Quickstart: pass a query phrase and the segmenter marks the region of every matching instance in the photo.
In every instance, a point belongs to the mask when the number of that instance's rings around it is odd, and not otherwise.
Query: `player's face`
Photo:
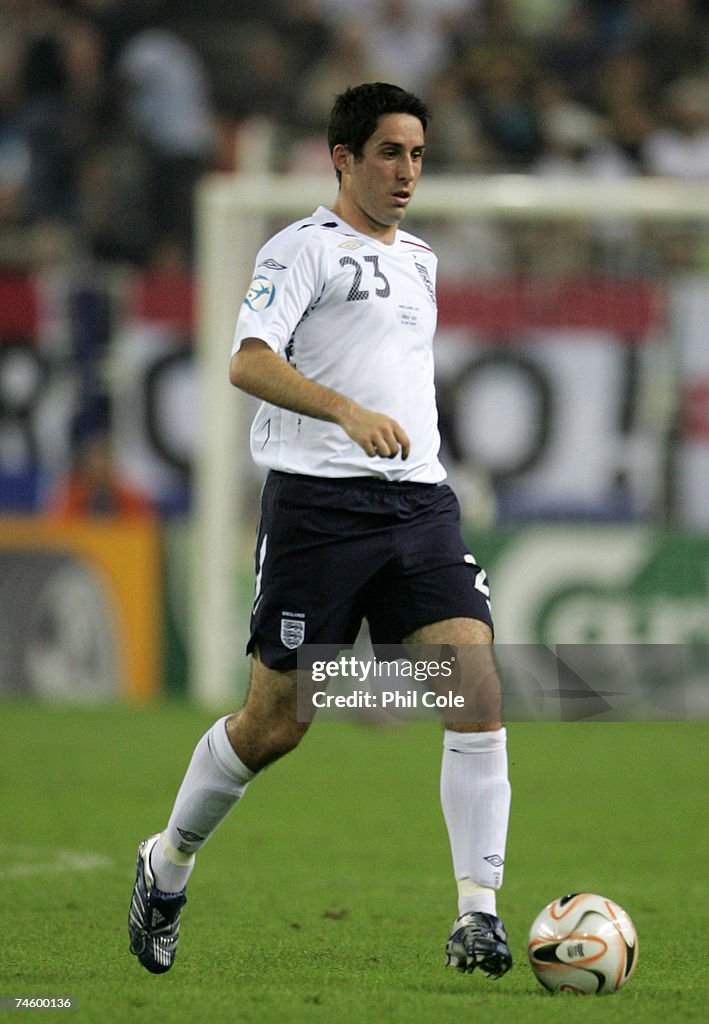
[[[333,152],[336,167],[342,172],[341,189],[335,208],[353,227],[386,241],[393,241],[397,226],[404,217],[421,173],[424,148],[424,133],[422,124],[416,117],[408,114],[388,114],[380,117],[377,128],[364,145],[361,157],[355,158],[345,147],[337,146]]]

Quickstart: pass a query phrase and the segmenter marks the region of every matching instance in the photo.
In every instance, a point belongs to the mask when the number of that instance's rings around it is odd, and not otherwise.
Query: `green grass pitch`
[[[708,789],[707,724],[512,724],[508,727],[513,797],[506,877],[498,906],[510,932],[515,968],[500,982],[443,969],[443,948],[455,911],[455,893],[437,789],[442,735],[434,722],[386,728],[328,723],[314,726],[301,748],[263,774],[201,854],[190,887],[177,963],[169,974],[152,977],[128,954],[126,924],[137,842],[162,826],[193,745],[214,718],[178,702],[149,709],[55,709],[11,702],[0,704],[2,826],[0,849],[0,996],[72,996],[77,1010],[23,1011],[25,1017],[110,1024],[191,1022],[253,1024],[431,1024],[485,1020],[491,1024],[576,1021],[631,1022],[704,1021],[707,995],[706,793]],[[549,996],[535,981],[525,960],[526,935],[532,919],[548,900],[579,889],[600,892],[623,904],[635,921],[640,937],[639,967],[625,989],[610,997]],[[9,1009],[0,1018],[25,1019]]]

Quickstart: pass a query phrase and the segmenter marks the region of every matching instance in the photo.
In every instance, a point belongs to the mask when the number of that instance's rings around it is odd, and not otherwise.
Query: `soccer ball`
[[[550,903],[538,914],[531,927],[528,942],[528,956],[532,971],[541,984],[551,992],[568,992],[576,994],[607,994],[615,992],[627,982],[636,967],[638,955],[638,939],[632,920],[623,908],[611,900],[599,895],[582,893],[567,895]]]

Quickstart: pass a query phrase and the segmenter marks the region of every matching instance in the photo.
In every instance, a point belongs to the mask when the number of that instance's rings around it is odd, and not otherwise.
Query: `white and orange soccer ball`
[[[577,994],[607,994],[615,992],[627,982],[635,969],[638,957],[638,942],[636,930],[627,912],[612,900],[596,894],[582,893],[567,895],[550,903],[538,914],[531,927],[528,942],[528,956],[532,971],[541,984],[551,992],[567,992]]]

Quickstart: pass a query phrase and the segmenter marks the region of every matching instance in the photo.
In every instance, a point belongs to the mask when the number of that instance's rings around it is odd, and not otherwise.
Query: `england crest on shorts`
[[[280,634],[281,641],[285,647],[292,650],[297,648],[303,644],[305,636],[305,616],[303,613],[283,612],[281,617]]]

